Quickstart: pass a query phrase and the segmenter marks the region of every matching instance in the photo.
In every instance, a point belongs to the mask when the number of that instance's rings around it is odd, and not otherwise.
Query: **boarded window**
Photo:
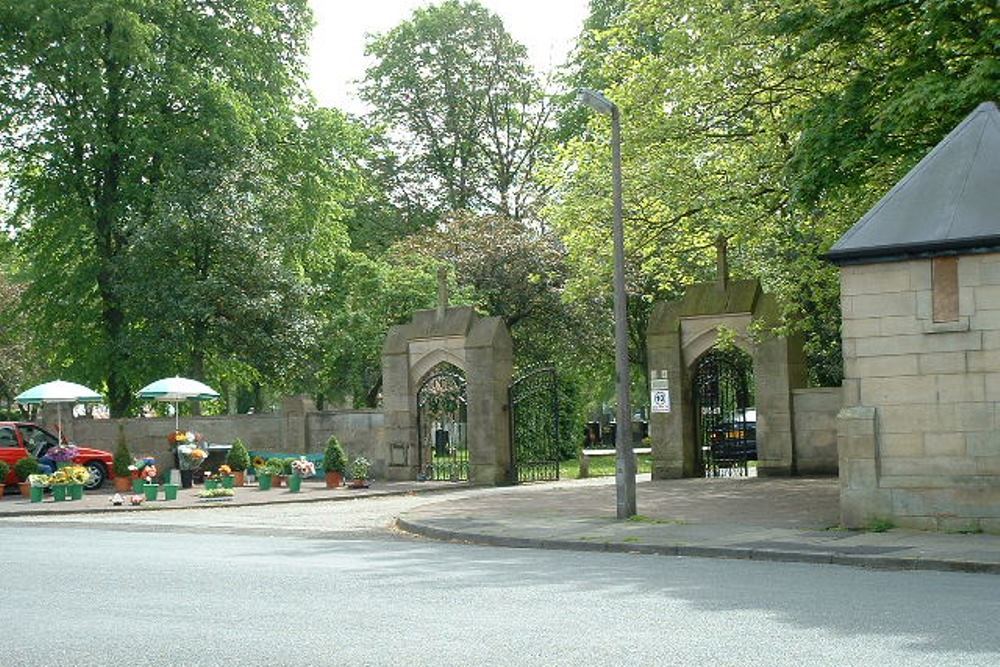
[[[940,257],[932,259],[933,311],[933,322],[947,322],[958,321],[959,315],[958,257]]]

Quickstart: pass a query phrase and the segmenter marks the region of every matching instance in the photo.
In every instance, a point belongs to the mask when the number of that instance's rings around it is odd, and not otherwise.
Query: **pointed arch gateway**
[[[726,280],[689,286],[682,300],[656,303],[647,332],[647,342],[651,389],[668,392],[669,398],[649,417],[654,478],[697,477],[723,462],[731,468],[734,459],[749,453],[752,423],[758,475],[789,475],[797,472],[792,409],[792,390],[805,386],[806,373],[801,340],[781,334],[778,304],[755,280]],[[721,341],[726,354],[718,352]]]
[[[513,364],[512,340],[506,326],[499,317],[481,317],[468,307],[448,307],[444,291],[437,309],[416,311],[409,323],[392,327],[383,345],[383,384],[384,438],[389,447],[387,478],[395,480],[433,479],[463,481],[486,485],[502,484],[507,481],[510,467],[508,387],[511,381]]]

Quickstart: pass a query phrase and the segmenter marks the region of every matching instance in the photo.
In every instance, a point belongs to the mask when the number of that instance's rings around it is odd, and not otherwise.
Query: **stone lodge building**
[[[842,409],[837,420],[842,522],[848,526],[860,526],[875,518],[889,519],[901,526],[950,530],[1000,530],[1000,113],[995,103],[984,103],[974,110],[835,244],[827,256],[841,267],[842,330],[845,371]]]

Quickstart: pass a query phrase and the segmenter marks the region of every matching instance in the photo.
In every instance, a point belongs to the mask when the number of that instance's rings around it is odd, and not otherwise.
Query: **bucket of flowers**
[[[217,474],[223,488],[234,488],[235,480],[232,469],[228,464],[224,464],[219,467]]]
[[[192,484],[193,471],[199,468],[209,454],[201,445],[203,438],[199,433],[178,431],[171,434],[168,438],[175,447],[178,460],[178,466],[181,472],[182,488],[191,488]]]
[[[289,491],[293,493],[298,493],[301,489],[301,484],[303,479],[315,475],[316,471],[315,464],[303,456],[291,462],[292,474],[288,481]]]
[[[42,502],[45,488],[49,487],[50,483],[50,476],[46,474],[30,474],[27,481],[30,485],[30,502],[35,503]]]
[[[53,499],[57,502],[66,501],[68,488],[70,483],[70,479],[64,469],[59,469],[49,477],[49,485],[52,490]]]
[[[133,464],[128,468],[132,476],[132,489],[134,494],[143,493],[143,487],[147,484],[150,477],[155,477],[156,473],[155,459],[151,457],[136,458]],[[152,475],[147,474],[147,469],[152,467]]]
[[[91,481],[91,474],[88,469],[80,465],[70,465],[61,470],[65,475],[68,480],[67,489],[70,500],[80,500],[83,498],[84,486]]]
[[[152,501],[156,500],[160,485],[156,483],[155,479],[158,473],[157,468],[153,459],[148,459],[152,463],[147,463],[143,468],[141,473],[143,482],[142,491],[146,499]]]

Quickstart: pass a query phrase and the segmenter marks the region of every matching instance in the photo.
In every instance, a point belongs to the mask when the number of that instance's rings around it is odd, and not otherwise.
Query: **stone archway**
[[[390,453],[387,477],[393,480],[414,480],[421,472],[418,390],[431,371],[445,363],[465,373],[466,426],[465,443],[468,454],[468,480],[474,484],[494,485],[506,482],[510,465],[507,391],[512,375],[512,341],[505,323],[499,317],[480,317],[469,307],[446,307],[446,293],[437,309],[416,311],[409,323],[391,327],[383,346],[383,402],[385,437]]]
[[[756,388],[756,433],[759,475],[788,475],[796,472],[795,448],[792,415],[792,389],[805,386],[805,367],[801,341],[775,334],[780,315],[774,299],[763,292],[758,280],[723,280],[713,283],[691,285],[680,301],[656,303],[647,331],[647,345],[652,388],[669,391],[669,412],[652,412],[650,419],[654,479],[697,476],[697,441],[693,411],[692,378],[695,362],[724,336],[752,357]]]

